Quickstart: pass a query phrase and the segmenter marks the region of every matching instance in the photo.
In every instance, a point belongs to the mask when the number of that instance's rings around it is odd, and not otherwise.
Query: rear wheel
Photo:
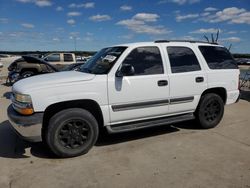
[[[61,111],[56,114],[50,119],[48,127],[45,133],[45,137],[47,144],[53,153],[60,157],[73,157],[81,155],[87,153],[92,147],[95,143],[98,137],[99,130],[98,129],[98,124],[96,120],[93,115],[89,112],[83,109],[75,108],[71,108],[73,109],[68,109]]]
[[[223,116],[224,112],[224,103],[222,99],[219,95],[212,93],[208,93],[201,97],[201,99],[196,111],[196,118],[201,127],[205,129],[213,128],[219,124]]]

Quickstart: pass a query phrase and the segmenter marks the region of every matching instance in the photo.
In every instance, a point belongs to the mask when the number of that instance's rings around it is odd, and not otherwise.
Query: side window
[[[196,71],[201,70],[199,63],[196,56],[192,50],[190,48],[186,47],[167,47],[167,50],[169,57],[171,68],[172,73],[178,73]]]
[[[163,72],[163,65],[161,55],[159,49],[156,47],[139,47],[135,49],[125,58],[123,64],[129,64],[133,66],[135,70],[135,75],[145,75],[158,74],[162,74]]]
[[[47,61],[52,62],[56,62],[60,61],[60,54],[52,54],[46,57],[46,59]]]
[[[73,57],[72,54],[64,54],[64,62],[72,62],[73,61]]]
[[[229,51],[226,48],[218,46],[199,46],[199,48],[207,63],[210,69],[238,69],[237,63],[236,62],[233,58]]]

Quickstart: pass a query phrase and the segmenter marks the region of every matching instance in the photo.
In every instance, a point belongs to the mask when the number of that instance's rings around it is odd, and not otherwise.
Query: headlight
[[[13,108],[18,112],[21,114],[26,115],[30,115],[34,113],[31,97],[28,95],[16,93],[14,93],[13,100],[12,99],[13,104]]]
[[[31,97],[28,95],[16,93],[14,95],[15,100],[22,103],[32,103]]]

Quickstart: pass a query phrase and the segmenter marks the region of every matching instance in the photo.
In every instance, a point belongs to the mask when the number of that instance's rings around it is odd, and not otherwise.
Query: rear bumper
[[[241,97],[241,93],[240,92],[236,101],[236,103],[238,103]]]
[[[238,102],[240,98],[240,91],[238,90],[233,90],[235,91],[231,91],[227,92],[227,100],[226,104],[232,104]]]
[[[24,139],[29,141],[36,142],[42,141],[42,135],[41,137],[42,131],[42,125],[43,117],[43,113],[36,113],[32,115],[28,116],[25,116],[18,113],[13,109],[12,105],[11,104],[8,108],[7,112],[9,120],[12,126],[18,134],[19,135]]]

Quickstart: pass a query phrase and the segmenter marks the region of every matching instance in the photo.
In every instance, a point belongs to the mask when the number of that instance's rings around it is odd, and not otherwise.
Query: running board
[[[164,125],[168,125],[174,123],[191,120],[195,118],[192,112],[187,114],[178,115],[172,116],[159,118],[147,120],[144,120],[133,122],[119,124],[111,125],[107,127],[109,132],[111,133],[115,133],[131,131],[145,128],[159,126]]]

